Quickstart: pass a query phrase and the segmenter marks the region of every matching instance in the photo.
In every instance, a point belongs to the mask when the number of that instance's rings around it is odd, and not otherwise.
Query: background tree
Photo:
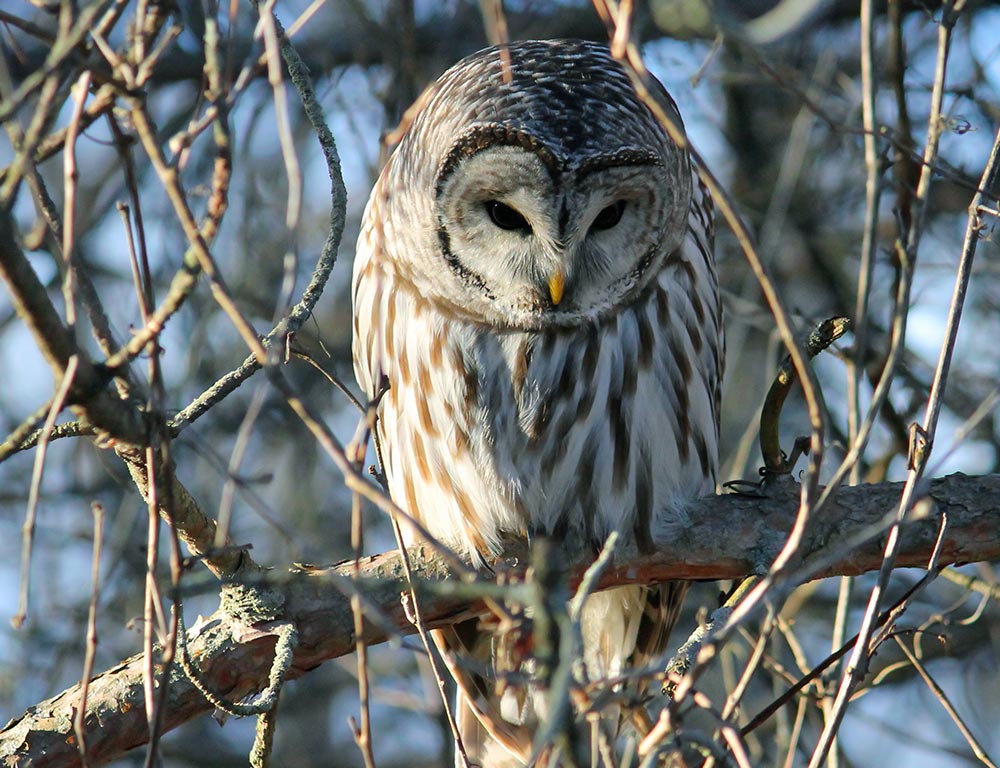
[[[89,1],[1,10],[0,115],[10,143],[0,147],[0,262],[8,289],[0,303],[0,446],[0,575],[15,628],[0,634],[0,709],[12,716],[139,651],[146,652],[141,741],[153,741],[120,762],[243,766],[253,738],[254,718],[230,719],[222,731],[202,716],[167,734],[176,708],[156,662],[176,661],[178,599],[190,624],[219,606],[219,580],[259,575],[252,564],[330,563],[395,548],[385,509],[361,500],[366,462],[334,445],[363,445],[365,417],[332,381],[352,383],[349,267],[360,214],[389,137],[423,87],[458,58],[498,38],[572,36],[608,40],[625,20],[604,3],[464,3],[237,4]],[[660,0],[637,8],[627,29],[649,67],[678,99],[692,141],[735,202],[782,297],[796,335],[832,314],[852,318],[852,331],[813,363],[823,399],[791,394],[782,419],[781,445],[812,431],[814,454],[796,467],[807,490],[805,511],[819,500],[812,481],[911,481],[888,490],[905,511],[925,490],[918,477],[998,472],[997,221],[996,129],[1000,119],[1000,11],[990,3],[714,3]],[[709,763],[943,766],[990,760],[1000,749],[993,726],[999,706],[995,569],[983,563],[929,578],[912,570],[798,584],[807,576],[843,571],[853,542],[833,539],[825,550],[841,567],[814,572],[796,557],[748,590],[725,639],[640,750],[675,746],[671,732]],[[284,687],[272,760],[275,765],[441,765],[449,759],[450,732],[424,645],[396,634],[394,642],[319,667]],[[728,357],[723,445],[727,479],[756,477],[758,412],[783,351],[776,320],[738,231],[722,225],[717,254],[726,294]],[[719,603],[717,582],[694,589],[673,646]],[[233,695],[255,690],[234,652],[207,673]],[[371,633],[380,632],[372,605],[395,595],[393,583],[354,601]],[[964,508],[997,509],[995,485],[965,485]],[[735,554],[746,568],[766,571],[782,546]],[[760,724],[754,716],[800,680],[808,682]],[[248,650],[247,665],[267,669],[275,641]],[[959,530],[986,557],[989,526]],[[126,734],[123,713],[109,712],[104,728]],[[287,44],[272,12],[284,24],[313,84]],[[849,663],[827,657],[846,644]],[[962,312],[957,341],[946,331]],[[898,602],[889,622],[872,622]],[[302,623],[300,648],[314,641]]]

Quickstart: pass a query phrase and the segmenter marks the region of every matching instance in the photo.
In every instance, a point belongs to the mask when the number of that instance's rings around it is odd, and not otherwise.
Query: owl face
[[[387,200],[390,218],[405,218],[408,231],[424,239],[420,245],[392,255],[402,261],[419,292],[493,326],[526,329],[573,325],[602,316],[631,301],[680,246],[685,228],[691,193],[686,153],[676,146],[637,96],[626,74],[602,47],[578,41],[530,41],[510,46],[511,68],[505,77],[499,49],[487,49],[459,63],[439,79],[394,158],[391,187],[403,193]],[[669,98],[660,86],[653,91],[673,111]],[[410,192],[424,191],[415,205]]]
[[[581,316],[598,315],[625,302],[646,283],[644,278],[678,242],[669,237],[670,210],[674,202],[668,179],[654,154],[636,150],[625,158],[596,156],[586,167],[563,173],[548,168],[538,153],[521,146],[491,146],[464,160],[442,183],[436,203],[441,253],[458,282],[479,290],[488,302],[488,311],[512,326],[528,327],[577,321]]]

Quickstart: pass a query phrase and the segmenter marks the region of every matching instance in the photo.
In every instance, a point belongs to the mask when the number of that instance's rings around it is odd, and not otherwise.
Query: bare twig
[[[867,354],[869,315],[868,309],[875,258],[881,187],[881,171],[875,132],[877,119],[876,110],[877,83],[873,70],[875,37],[874,22],[874,9],[872,0],[862,0],[860,14],[862,102],[862,119],[864,130],[864,154],[866,174],[865,199],[865,222],[860,256],[859,273],[854,316],[854,350],[847,367],[849,379],[848,394],[848,435],[850,443],[854,445],[859,436],[860,405],[860,384]],[[855,485],[860,479],[858,472],[859,464],[855,462],[850,481]]]
[[[139,444],[143,433],[136,413],[131,409],[121,407],[121,401],[105,390],[107,372],[96,368],[78,348],[74,337],[61,321],[45,290],[14,237],[13,223],[9,211],[0,211],[0,276],[13,296],[15,309],[28,328],[57,379],[62,380],[70,357],[79,356],[71,401],[74,412],[89,425],[97,428],[101,439],[113,438],[124,444]]]
[[[981,579],[963,573],[952,568],[944,568],[941,573],[942,577],[968,590],[974,591],[986,597],[996,601],[1000,601],[1000,585],[986,583]]]
[[[846,656],[858,639],[860,634],[856,634],[799,679],[780,696],[751,719],[742,729],[745,734],[753,731],[769,719],[781,708],[812,683],[820,680],[821,675]],[[879,616],[876,623],[877,628],[887,626],[893,618],[899,615],[900,610],[928,581],[922,580],[913,585],[888,609]]]
[[[295,231],[301,213],[302,178],[294,145],[281,67],[276,19],[273,12],[274,0],[267,0],[259,9],[259,25],[265,45],[268,80],[273,92],[277,128],[288,188],[285,225],[291,233]]]
[[[458,754],[456,758],[466,768],[470,766],[469,758],[459,730],[443,673],[431,645],[428,625],[424,618],[423,611],[414,586],[414,571],[411,561],[410,554],[405,545],[397,514],[389,514],[406,580],[409,586],[409,595],[404,596],[404,604],[409,606],[408,617],[416,630],[424,647],[441,699],[446,718],[454,739]]]
[[[134,99],[131,106],[130,115],[136,128],[137,133],[174,209],[198,265],[209,281],[213,296],[261,365],[267,363],[267,353],[253,328],[235,302],[209,248],[209,239],[198,225],[192,212],[177,169],[170,165],[163,153],[146,104],[140,100]]]
[[[366,768],[374,768],[375,764],[372,748],[367,649],[364,639],[364,621],[359,591],[350,596],[356,644],[358,691],[360,708],[360,727],[351,716],[351,726],[354,739],[362,755]],[[354,439],[347,448],[348,456],[359,471],[363,465],[369,439],[376,426],[378,402],[382,396],[377,396],[368,406],[363,414]],[[361,497],[356,491],[352,496],[350,545],[353,553],[353,575],[357,579],[360,575],[360,561],[363,549],[363,526]]]
[[[897,634],[892,637],[904,654],[953,721],[978,759],[989,768],[997,768],[997,764],[991,759],[986,751],[957,711],[945,692],[929,673],[914,651]]]
[[[158,719],[155,647],[158,638],[161,643],[165,641],[167,633],[166,618],[156,577],[159,551],[160,501],[156,470],[156,458],[152,447],[146,449],[146,466],[148,480],[146,558],[143,622],[143,652],[146,660],[144,680],[145,696],[144,702],[149,732],[149,749],[145,768],[149,768],[156,751],[156,744],[159,733],[157,726]],[[168,665],[164,671],[170,670]]]
[[[268,383],[264,379],[255,389],[239,426],[225,474],[225,479],[219,504],[215,537],[215,548],[223,548],[229,537],[229,531],[232,515],[232,510],[240,469],[251,439],[254,427],[263,408],[268,392]]]
[[[249,763],[252,768],[266,768],[270,763],[270,757],[273,744],[273,739],[276,729],[278,709],[278,700],[266,711],[257,716],[254,741],[249,756]]]
[[[38,429],[39,425],[44,423],[52,408],[52,402],[50,399],[30,415],[17,427],[9,435],[0,445],[0,463],[19,451],[31,446],[27,444],[36,436],[38,437],[32,444],[40,440],[43,433]],[[49,429],[49,440],[53,437]]]
[[[42,429],[42,436],[35,457],[25,518],[22,528],[21,575],[18,611],[11,620],[13,628],[20,628],[26,619],[29,605],[30,575],[36,515],[47,451],[48,436],[74,382],[79,360],[78,356],[70,356],[66,368],[58,388],[51,402],[48,415]]]
[[[60,32],[57,36],[55,45],[50,49],[44,65],[24,80],[14,93],[5,98],[0,110],[0,122],[5,122],[17,111],[31,95],[49,83],[54,82],[53,76],[62,66],[65,61],[74,54],[78,45],[94,28],[98,17],[112,6],[114,0],[93,0],[82,8],[72,24],[72,28]],[[16,164],[9,169],[5,184],[19,175]]]
[[[730,722],[752,679],[763,659],[769,641],[776,625],[774,613],[769,612],[760,631],[751,655],[746,664],[738,682],[731,688],[719,717],[720,721],[731,727]],[[705,768],[713,768],[716,764],[715,756],[711,756],[705,763]],[[739,756],[732,747],[736,741],[726,738],[734,755],[739,760]],[[744,734],[741,733],[737,746],[742,747],[742,738]],[[716,738],[725,731],[724,727],[716,734]]]
[[[80,685],[80,704],[74,719],[74,728],[82,765],[86,768],[88,762],[84,716],[87,711],[87,701],[90,679],[92,674],[98,639],[96,622],[98,597],[100,592],[100,583],[99,579],[103,529],[104,510],[101,504],[94,502],[91,506],[94,517],[94,539],[91,574],[92,586],[88,614],[85,655]]]
[[[46,29],[6,11],[0,10],[0,22],[16,27],[51,45],[55,40],[52,34]]]
[[[76,310],[75,269],[73,263],[73,255],[75,243],[75,232],[76,196],[78,177],[76,158],[76,144],[81,116],[89,88],[91,77],[90,72],[83,72],[74,87],[74,107],[66,137],[66,142],[63,155],[64,163],[64,204],[65,210],[63,231],[62,254],[64,268],[62,289],[67,325],[72,329],[76,324]]]

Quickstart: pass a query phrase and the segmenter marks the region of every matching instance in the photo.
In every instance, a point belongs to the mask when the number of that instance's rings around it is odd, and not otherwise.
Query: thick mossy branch
[[[781,549],[799,504],[799,487],[788,477],[759,497],[731,495],[699,499],[676,517],[676,522],[659,532],[658,549],[652,554],[613,563],[603,571],[601,586],[680,579],[711,580],[734,578],[764,571]],[[358,588],[368,617],[366,642],[374,643],[415,632],[400,596],[407,591],[400,554],[392,552],[364,559],[359,581],[351,579],[352,564],[257,575],[264,580],[258,585],[283,596],[280,619],[297,627],[298,641],[289,677],[298,676],[327,660],[355,651],[350,595]],[[920,503],[904,524],[898,565],[920,567],[928,562],[942,526],[940,565],[1000,559],[1000,476],[970,477],[958,474],[929,483]],[[796,572],[802,580],[823,576],[856,574],[879,569],[887,522],[893,518],[903,484],[882,484],[839,489],[821,514],[811,522]],[[280,622],[265,622],[251,626],[222,609],[189,629],[188,653],[215,694],[229,701],[238,701],[266,688]],[[86,707],[86,741],[90,766],[106,763],[145,741],[147,733],[142,691],[143,659],[136,655],[92,680]],[[480,611],[479,598],[513,590],[531,558],[524,542],[511,542],[504,555],[491,563],[495,573],[504,574],[506,587],[491,581],[472,584],[460,580],[431,546],[415,546],[410,552],[423,617],[432,626],[447,625]],[[5,766],[64,766],[81,764],[71,726],[81,693],[76,686],[38,705],[0,730],[0,750]],[[176,666],[165,722],[170,729],[213,708]],[[569,567],[571,581],[578,581],[592,558],[592,553]]]

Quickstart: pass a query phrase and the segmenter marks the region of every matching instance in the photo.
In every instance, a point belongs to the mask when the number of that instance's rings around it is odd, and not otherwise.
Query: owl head
[[[675,144],[637,94],[623,67],[601,45],[575,40],[524,41],[480,51],[457,63],[426,91],[416,117],[384,170],[375,194],[381,196],[381,238],[385,255],[420,294],[470,319],[497,327],[528,330],[573,325],[598,318],[633,300],[678,250],[685,234],[691,195],[691,177],[687,152]],[[659,82],[650,82],[650,90],[680,126],[675,105]]]

